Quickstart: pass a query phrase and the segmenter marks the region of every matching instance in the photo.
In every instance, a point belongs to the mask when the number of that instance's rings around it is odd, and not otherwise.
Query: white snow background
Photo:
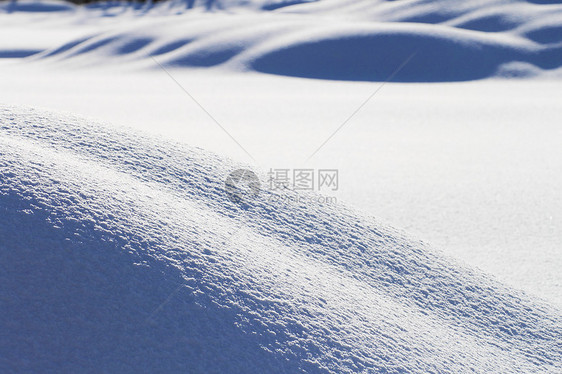
[[[152,5],[114,2],[77,7],[60,1],[0,2],[0,332],[0,372],[191,372],[195,373],[400,372],[558,373],[562,371],[562,276],[562,157],[561,146],[562,6],[560,1],[411,1],[321,0],[313,2],[225,1],[188,10],[184,1],[171,1]],[[223,191],[227,174],[240,167],[254,169],[265,182],[268,168],[339,168],[338,204],[271,202],[267,189],[246,207],[231,203]],[[349,122],[312,157],[308,157],[348,118]],[[242,145],[244,151],[213,121],[217,120]]]

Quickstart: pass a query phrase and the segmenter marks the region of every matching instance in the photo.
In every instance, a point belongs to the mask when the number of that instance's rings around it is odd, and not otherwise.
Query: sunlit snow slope
[[[218,67],[238,71],[248,70],[292,76],[327,79],[371,81],[391,79],[404,82],[463,81],[498,76],[534,76],[546,73],[558,76],[562,65],[562,1],[476,0],[457,2],[438,0],[407,0],[393,1],[353,0],[218,2],[209,11],[202,7],[186,10],[186,1],[165,2],[154,7],[97,5],[85,8],[63,7],[56,12],[51,9],[41,12],[41,6],[33,7],[24,1],[20,6],[37,10],[32,24],[22,25],[18,17],[29,22],[30,16],[17,16],[24,11],[14,6],[4,27],[13,36],[0,43],[0,56],[25,57],[30,60],[48,62],[61,66],[85,66],[102,65],[150,68],[158,68],[154,59],[166,66],[195,68]],[[11,41],[32,33],[35,27],[36,38],[28,38],[30,46],[21,45],[15,50]],[[44,26],[49,26],[48,34],[43,34]],[[67,31],[55,35],[57,29]]]
[[[419,242],[409,240],[399,232],[342,207],[314,203],[270,202],[270,192],[264,191],[247,205],[237,206],[226,198],[223,185],[227,173],[242,166],[197,149],[112,129],[81,118],[12,107],[0,107],[0,372],[25,372],[342,373],[360,372],[401,373],[471,372],[486,373],[559,373],[562,369],[562,319],[558,311],[441,257]]]

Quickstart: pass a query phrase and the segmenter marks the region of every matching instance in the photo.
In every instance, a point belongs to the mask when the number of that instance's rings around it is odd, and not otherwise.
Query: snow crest
[[[210,153],[123,130],[115,130],[82,118],[30,109],[0,106],[0,332],[1,372],[108,372],[351,373],[366,372],[389,373],[476,372],[485,373],[559,373],[562,369],[562,319],[560,312],[438,255],[422,243],[410,240],[398,231],[341,206],[271,200],[271,192],[262,191],[256,199],[242,206],[231,203],[224,191],[224,181],[228,173],[243,166]]]
[[[460,81],[497,77],[527,77],[547,73],[556,77],[562,68],[562,2],[482,0],[465,1],[461,4],[440,0],[389,1],[359,0],[288,1],[217,3],[210,9],[201,8],[187,9],[183,1],[168,2],[151,7],[118,5],[94,6],[61,11],[55,21],[48,15],[34,17],[32,24],[18,30],[7,28],[16,37],[44,23],[67,29],[63,36],[52,37],[53,42],[45,42],[43,50],[36,44],[16,50],[0,45],[0,55],[73,67],[106,65],[129,69],[159,68],[154,59],[166,67],[189,68],[213,67],[238,71],[250,70],[273,74],[325,79],[371,81],[383,81],[392,76],[394,81],[412,82]],[[37,36],[31,40],[44,39],[36,30]]]

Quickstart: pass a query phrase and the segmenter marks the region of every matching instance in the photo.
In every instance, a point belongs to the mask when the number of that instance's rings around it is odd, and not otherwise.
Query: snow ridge
[[[518,77],[534,76],[546,73],[557,76],[562,66],[562,2],[474,0],[452,5],[450,1],[436,0],[392,1],[350,0],[321,0],[310,2],[289,3],[279,2],[234,2],[206,11],[202,8],[186,9],[185,2],[162,3],[151,8],[117,8],[94,6],[64,13],[56,22],[69,29],[67,35],[77,35],[61,44],[57,44],[25,58],[66,68],[105,65],[127,69],[158,68],[153,59],[158,59],[164,66],[182,68],[217,68],[241,71],[249,70],[291,76],[326,79],[372,81],[384,81],[412,54],[412,60],[394,77],[394,81],[413,82],[462,81],[501,76]],[[28,56],[33,47],[18,51],[0,51],[7,56]],[[35,22],[53,23],[52,19],[45,16]]]
[[[560,312],[438,255],[421,243],[410,240],[398,231],[342,206],[274,201],[266,190],[245,206],[234,205],[224,194],[224,181],[229,172],[243,166],[204,151],[129,132],[114,130],[78,117],[13,107],[0,107],[0,293],[6,295],[0,315],[0,370],[4,372],[29,371],[131,371],[277,373],[431,372],[556,373],[562,369],[562,318]]]

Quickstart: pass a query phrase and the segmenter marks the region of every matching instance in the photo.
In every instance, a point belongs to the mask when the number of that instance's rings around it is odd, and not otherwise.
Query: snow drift
[[[65,42],[56,41],[39,53],[36,45],[16,51],[0,45],[0,56],[19,57],[71,66],[115,65],[130,68],[158,68],[153,59],[157,58],[164,65],[184,68],[217,67],[234,70],[252,70],[267,73],[312,78],[369,81],[386,80],[409,56],[414,55],[407,65],[392,78],[396,81],[410,82],[463,81],[498,76],[532,76],[560,69],[562,65],[562,2],[480,0],[464,1],[462,5],[440,0],[393,1],[354,0],[322,0],[298,2],[233,2],[206,12],[199,9],[186,9],[186,3],[177,1],[151,7],[135,5],[130,7],[92,6],[70,12],[65,8],[55,21],[48,14],[33,20],[33,27],[38,27],[37,22],[55,23],[66,29]],[[26,28],[18,32],[30,33]]]
[[[223,191],[226,174],[243,166],[204,151],[108,127],[77,117],[12,107],[0,107],[0,372],[167,372],[292,373],[413,372],[558,373],[562,368],[562,317],[558,311],[449,260],[375,220],[339,206],[271,200],[270,192],[262,191],[256,199],[243,206],[232,204]]]

